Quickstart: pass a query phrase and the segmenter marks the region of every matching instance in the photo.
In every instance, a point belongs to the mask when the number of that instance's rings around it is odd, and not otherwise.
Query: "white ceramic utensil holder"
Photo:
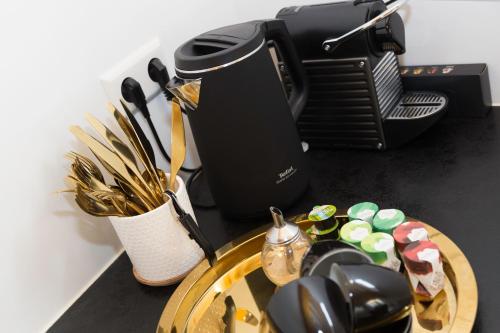
[[[177,215],[170,200],[158,208],[141,215],[128,217],[108,217],[114,228],[133,265],[133,271],[137,280],[143,284],[160,286],[175,283],[187,275],[204,257],[204,252],[194,240],[190,239],[188,233],[178,220]],[[177,175],[176,180],[176,196],[183,209],[195,219],[194,213],[183,180]]]

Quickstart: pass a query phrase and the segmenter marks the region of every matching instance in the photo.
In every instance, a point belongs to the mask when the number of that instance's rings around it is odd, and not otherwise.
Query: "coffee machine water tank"
[[[201,79],[198,107],[194,109],[187,108],[187,113],[207,181],[215,201],[222,214],[232,218],[247,218],[267,214],[269,206],[288,207],[306,190],[309,179],[308,163],[303,151],[295,123],[305,104],[308,89],[306,75],[297,55],[285,25],[281,20],[264,21],[255,21],[224,27],[204,33],[184,43],[175,52],[176,76],[182,80]],[[270,40],[275,44],[290,76],[292,87],[288,99],[268,47]]]

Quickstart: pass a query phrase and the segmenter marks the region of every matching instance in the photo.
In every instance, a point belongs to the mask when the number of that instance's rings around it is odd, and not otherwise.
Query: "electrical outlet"
[[[147,67],[150,60],[155,57],[161,59],[163,58],[160,41],[157,37],[145,44],[118,63],[100,77],[101,84],[110,102],[119,107],[119,101],[122,97],[121,92],[121,85],[123,80],[128,77],[132,77],[140,83],[148,102],[161,91],[158,84],[150,79],[147,71]],[[133,104],[127,103],[131,110],[136,109]]]
[[[140,83],[148,103],[148,108],[150,112],[152,120],[158,133],[163,146],[170,156],[171,150],[170,144],[171,128],[171,104],[167,102],[161,92],[159,85],[150,79],[147,69],[149,62],[152,58],[158,58],[163,61],[164,57],[159,38],[156,38],[145,44],[125,58],[110,69],[100,77],[100,81],[108,99],[112,103],[119,109],[123,111],[119,99],[123,99],[121,93],[121,85],[124,79],[128,77],[132,77]],[[155,153],[158,167],[164,170],[169,170],[168,162],[162,155],[146,120],[140,112],[134,112],[136,108],[133,104],[127,103],[128,107],[135,115],[136,119],[148,138],[152,145]],[[186,140],[186,154],[184,167],[191,169],[198,168],[201,164],[189,125],[188,118],[184,115],[185,132]]]

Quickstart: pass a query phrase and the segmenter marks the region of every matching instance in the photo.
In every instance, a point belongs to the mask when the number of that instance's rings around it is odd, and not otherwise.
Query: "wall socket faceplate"
[[[119,99],[123,99],[121,93],[121,86],[124,79],[128,77],[132,77],[140,83],[148,102],[148,106],[153,122],[165,149],[170,156],[171,149],[170,145],[171,127],[171,104],[167,102],[162,93],[158,84],[150,79],[147,69],[149,62],[152,58],[158,58],[163,61],[164,57],[159,38],[155,38],[145,44],[115,65],[100,77],[100,81],[108,99],[117,108],[123,111]],[[151,143],[155,152],[157,163],[157,167],[167,171],[170,169],[168,164],[161,154],[153,135],[146,121],[140,112],[135,112],[136,108],[133,104],[127,103],[128,107],[134,114],[136,119]],[[186,143],[186,154],[184,166],[191,169],[199,167],[201,165],[189,125],[188,118],[184,115],[184,119]]]
[[[157,83],[152,81],[148,74],[147,67],[150,60],[155,57],[161,59],[164,57],[161,49],[160,40],[156,37],[149,42],[143,45],[114,66],[100,77],[101,84],[109,100],[117,107],[121,109],[119,100],[122,98],[121,91],[121,85],[124,79],[128,77],[132,77],[140,83],[148,102],[161,91]],[[127,103],[131,111],[136,108],[133,104]]]

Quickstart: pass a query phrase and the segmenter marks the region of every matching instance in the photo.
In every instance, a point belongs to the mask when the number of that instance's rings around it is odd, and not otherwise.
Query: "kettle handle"
[[[292,84],[292,88],[289,100],[292,115],[295,121],[297,120],[305,105],[307,98],[309,88],[306,74],[302,64],[298,56],[284,21],[280,20],[270,20],[265,22],[265,36],[266,40],[274,40],[280,48],[280,52],[285,63],[287,64]]]

